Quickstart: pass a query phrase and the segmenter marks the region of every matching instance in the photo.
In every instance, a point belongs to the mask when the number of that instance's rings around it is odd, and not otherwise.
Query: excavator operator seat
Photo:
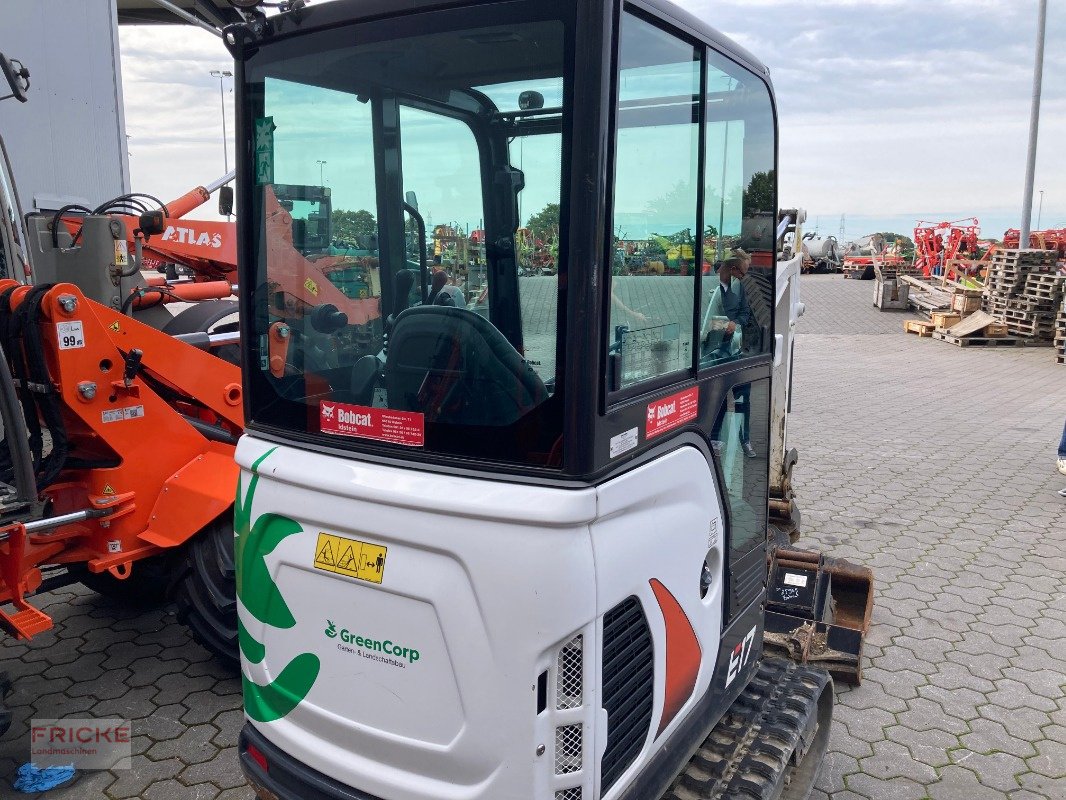
[[[513,424],[549,397],[544,383],[534,370],[497,329],[486,318],[463,309],[434,305],[409,308],[400,314],[391,335],[385,367],[385,383],[391,409],[425,412],[427,420],[447,424],[504,426]]]

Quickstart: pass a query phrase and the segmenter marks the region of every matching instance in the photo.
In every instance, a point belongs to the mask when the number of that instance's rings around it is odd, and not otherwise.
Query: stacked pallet
[[[1056,251],[1016,250],[1001,250],[994,255],[988,271],[983,300],[985,311],[1004,322],[1011,334],[1040,342],[1050,343],[1055,335],[1055,316],[1062,303],[1066,276],[1057,274]]]

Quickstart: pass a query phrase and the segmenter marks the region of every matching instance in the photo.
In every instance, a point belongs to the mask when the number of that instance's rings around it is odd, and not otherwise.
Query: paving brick
[[[985,718],[970,721],[971,732],[963,735],[959,738],[962,745],[972,751],[988,753],[997,752],[1006,752],[1024,759],[1036,754],[1035,748],[1029,740],[1011,734],[1001,723]]]
[[[1043,741],[1036,744],[1037,755],[1027,759],[1027,765],[1032,772],[1050,778],[1066,778],[1066,745],[1056,741]]]
[[[210,725],[198,725],[185,728],[179,737],[158,742],[147,751],[147,757],[154,759],[179,758],[187,764],[201,763],[213,759],[219,751],[211,742],[212,738],[218,733],[217,729]]]
[[[240,787],[246,783],[237,760],[231,753],[220,753],[209,761],[188,766],[179,777],[184,782],[190,784],[209,782],[223,789]]]
[[[213,800],[219,795],[219,788],[209,783],[204,783],[188,786],[176,781],[159,781],[149,787],[142,797],[146,800],[183,800]]]
[[[902,745],[889,741],[881,741],[873,744],[874,756],[862,759],[859,763],[863,773],[882,780],[897,778],[909,778],[927,784],[938,779],[934,767],[916,762],[908,749]]]
[[[183,706],[175,704],[159,707],[147,718],[136,720],[134,724],[134,734],[147,736],[154,742],[175,739],[185,730],[185,726],[180,720],[181,716],[188,710]]]
[[[1001,800],[1004,796],[1002,791],[984,786],[980,782],[977,776],[972,772],[960,767],[948,767],[941,771],[940,781],[928,788],[928,796],[934,800]]]
[[[1014,776],[1027,770],[1026,763],[1021,759],[1004,752],[978,753],[967,750],[956,750],[953,754],[956,765],[961,766],[975,774],[982,786],[998,790],[1005,793],[1016,789],[1020,786]]]
[[[959,737],[938,730],[916,731],[902,725],[897,725],[887,729],[886,734],[889,739],[906,747],[916,763],[936,768],[948,765],[952,760],[949,752],[959,747]]]
[[[140,798],[152,783],[174,777],[186,766],[179,760],[174,758],[153,761],[142,755],[132,757],[131,769],[119,772],[118,777],[108,789],[109,795],[117,800],[125,798]]]
[[[216,800],[255,800],[255,793],[247,786],[225,790],[217,795]]]
[[[850,776],[847,780],[848,789],[860,795],[868,800],[924,800],[927,796],[925,787],[916,781],[901,777],[882,779],[863,773]]]
[[[193,724],[210,722],[223,712],[242,708],[240,690],[231,690],[225,694],[217,694],[212,691],[203,691],[190,694],[182,701],[182,705],[189,709],[181,718],[182,724]]]

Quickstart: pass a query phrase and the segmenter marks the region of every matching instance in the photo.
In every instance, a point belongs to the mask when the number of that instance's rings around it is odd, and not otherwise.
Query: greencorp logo
[[[415,648],[396,643],[391,639],[379,639],[369,636],[357,634],[346,628],[337,631],[335,623],[327,619],[328,626],[324,631],[325,636],[331,639],[339,637],[340,640],[336,646],[338,650],[358,655],[368,659],[399,667],[405,667],[421,660],[421,652]]]

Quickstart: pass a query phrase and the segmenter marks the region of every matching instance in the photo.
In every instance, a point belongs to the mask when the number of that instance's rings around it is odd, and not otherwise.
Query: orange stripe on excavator
[[[656,736],[660,735],[673,720],[691,696],[695,688],[702,658],[702,651],[694,630],[685,612],[671,592],[658,579],[651,579],[650,584],[663,614],[666,630],[666,661],[665,694],[662,715]]]

